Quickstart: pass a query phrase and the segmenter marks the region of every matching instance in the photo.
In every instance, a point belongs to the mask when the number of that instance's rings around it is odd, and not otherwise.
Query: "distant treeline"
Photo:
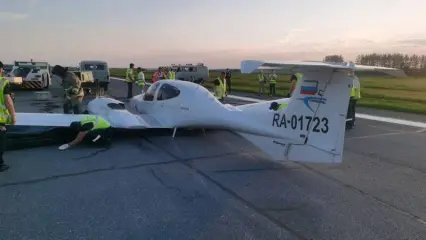
[[[411,55],[398,53],[373,53],[371,54],[364,54],[358,55],[355,61],[356,64],[372,66],[388,67],[402,69],[408,75],[426,75],[426,55],[419,55],[415,54]],[[345,61],[342,55],[329,55],[324,58],[324,61],[339,62]]]

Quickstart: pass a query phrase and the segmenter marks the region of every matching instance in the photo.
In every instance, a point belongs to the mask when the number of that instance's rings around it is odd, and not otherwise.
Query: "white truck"
[[[22,82],[20,83],[15,82],[11,82],[12,85],[17,86],[24,89],[48,89],[51,84],[50,66],[47,62],[19,61],[15,61],[12,70],[5,76],[7,77],[16,78],[22,78]]]
[[[94,84],[92,84],[91,88],[94,89],[101,88],[105,91],[109,90],[108,89],[108,86],[110,82],[110,71],[107,62],[98,60],[84,60],[79,63],[78,67],[79,71],[84,72],[91,71],[94,79]]]
[[[185,81],[189,81],[194,82],[200,84],[203,82],[208,80],[209,76],[209,70],[207,66],[206,66],[202,63],[198,63],[196,64],[177,64],[179,65],[172,64],[171,66],[167,66],[167,68],[169,68],[174,69],[172,70],[176,72],[176,79]]]

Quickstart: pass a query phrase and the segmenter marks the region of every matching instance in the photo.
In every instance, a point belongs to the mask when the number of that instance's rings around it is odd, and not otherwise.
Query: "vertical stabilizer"
[[[352,76],[348,73],[353,70],[353,66],[347,65],[335,65],[312,62],[292,63],[275,63],[274,66],[303,73],[303,78],[299,80],[291,98],[287,100],[278,100],[265,106],[265,113],[255,111],[258,115],[262,114],[265,124],[269,126],[268,132],[272,131],[279,133],[282,137],[270,136],[259,136],[243,133],[239,133],[272,157],[275,160],[285,160],[305,162],[332,163],[342,162],[342,156],[345,131],[346,116],[352,82]],[[282,108],[277,108],[277,104]]]

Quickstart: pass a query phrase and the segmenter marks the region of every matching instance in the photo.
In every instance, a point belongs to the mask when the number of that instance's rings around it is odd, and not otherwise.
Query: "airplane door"
[[[160,88],[157,94],[155,105],[162,110],[163,113],[168,116],[181,116],[181,107],[185,108],[179,100],[180,90],[176,87],[167,83],[164,83]]]
[[[143,96],[141,101],[134,107],[136,107],[136,111],[140,113],[152,113],[158,107],[157,104],[157,97],[159,89],[161,84],[160,82],[156,82],[150,86],[146,92]]]

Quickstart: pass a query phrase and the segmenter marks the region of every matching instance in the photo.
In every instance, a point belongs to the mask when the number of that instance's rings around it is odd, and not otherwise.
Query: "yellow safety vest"
[[[281,105],[280,103],[279,109],[278,107],[277,111],[285,108],[285,106],[286,108],[288,104],[286,103],[282,103]]]
[[[355,80],[354,78],[353,83],[353,85],[351,91],[351,97],[355,98],[356,99],[360,99],[361,97],[360,88],[360,84],[359,80]]]
[[[125,77],[126,82],[131,82],[134,80],[132,80],[134,76],[133,73],[133,69],[129,68],[126,70],[126,79]]]
[[[224,87],[225,83],[224,85],[222,81],[219,76],[217,79],[219,81],[219,85],[217,86],[215,86],[214,94],[216,98],[220,99],[224,97],[225,93],[224,91],[225,89]]]
[[[144,86],[145,84],[145,82],[143,76],[144,76],[143,72],[142,72],[138,73],[138,75],[137,82],[139,86]]]
[[[10,124],[11,122],[11,117],[9,112],[5,104],[4,91],[5,86],[9,83],[9,81],[4,79],[1,75],[0,77],[0,123],[5,124]]]
[[[172,71],[172,76],[173,74],[172,79],[175,80],[176,78],[176,72]]]
[[[303,75],[300,73],[296,73],[295,75],[297,79],[297,83],[300,83],[301,79],[302,81]]]
[[[93,123],[93,128],[88,131],[90,131],[98,129],[103,129],[111,127],[110,123],[101,117],[100,116],[96,116],[90,115],[92,116],[87,116],[85,117],[80,121],[81,125],[88,123]]]
[[[269,81],[270,84],[275,84],[276,83],[276,79],[271,73]]]
[[[167,78],[170,80],[174,80],[173,72],[171,71],[169,71],[167,75]]]
[[[264,75],[262,74],[258,74],[258,78],[259,82],[265,81],[264,80]]]

